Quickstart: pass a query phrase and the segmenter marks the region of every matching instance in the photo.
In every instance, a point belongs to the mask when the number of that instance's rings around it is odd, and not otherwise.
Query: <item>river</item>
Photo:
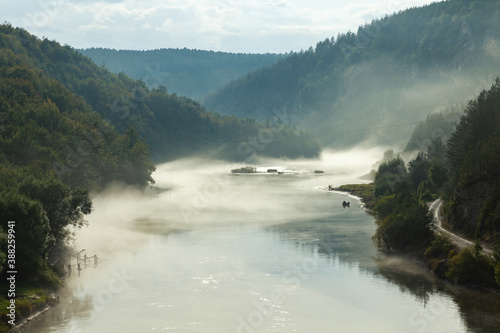
[[[79,276],[74,271],[61,292],[61,303],[41,316],[23,331],[40,333],[119,332],[380,332],[386,333],[423,332],[498,332],[499,315],[489,295],[456,287],[437,280],[418,263],[400,257],[380,257],[371,239],[376,227],[373,217],[366,213],[354,198],[321,190],[328,185],[362,182],[359,177],[381,153],[372,151],[357,155],[350,153],[332,154],[320,161],[260,161],[262,169],[277,168],[285,174],[229,174],[231,168],[241,166],[199,159],[183,160],[159,166],[154,176],[160,190],[151,189],[146,197],[130,189],[116,186],[94,197],[94,212],[88,217],[89,225],[76,233],[75,247],[91,255],[96,254],[104,260],[95,267],[86,267]],[[350,208],[341,208],[343,199],[351,202]],[[314,169],[325,170],[324,174],[313,174]]]

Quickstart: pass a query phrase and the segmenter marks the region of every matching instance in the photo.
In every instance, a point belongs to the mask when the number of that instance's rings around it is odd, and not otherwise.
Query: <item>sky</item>
[[[304,50],[327,38],[349,31],[356,31],[358,26],[389,14],[411,7],[420,6],[434,2],[430,0],[238,0],[142,0],[21,0],[0,0],[0,17],[3,22],[10,22],[13,26],[24,28],[34,35],[78,48],[102,47],[118,49],[144,50],[166,48],[183,48],[242,53],[283,53]]]

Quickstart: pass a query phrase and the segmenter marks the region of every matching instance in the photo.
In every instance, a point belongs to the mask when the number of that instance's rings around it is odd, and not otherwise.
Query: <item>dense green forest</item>
[[[465,113],[448,143],[448,156],[450,171],[450,190],[444,194],[448,202],[448,210],[449,218],[454,228],[461,230],[471,237],[489,241],[497,240],[500,229],[500,81],[497,77],[496,84],[488,91],[483,91],[476,100],[470,102],[466,108]]]
[[[490,90],[481,92],[479,96],[464,107],[465,111],[448,140],[444,143],[440,140],[434,140],[406,164],[400,156],[383,161],[376,172],[374,184],[364,188],[364,196],[373,202],[373,211],[377,218],[378,227],[374,239],[379,247],[385,251],[408,251],[428,257],[430,267],[439,274],[459,283],[492,286],[496,283],[500,285],[500,156],[500,81],[498,77]],[[425,204],[439,197],[444,200],[444,211],[447,227],[476,240],[476,245],[459,251],[446,236],[434,234],[433,229],[434,224],[433,219]],[[488,257],[481,251],[484,240],[494,248],[494,257]],[[426,132],[420,124],[414,132]],[[428,130],[436,125],[430,121],[426,126]],[[444,114],[439,114],[436,119],[442,120]]]
[[[313,48],[292,54],[271,66],[256,71],[225,86],[205,100],[204,105],[223,113],[266,120],[272,110],[285,110],[294,116],[299,127],[308,129],[313,128],[319,135],[323,144],[339,147],[353,145],[369,139],[371,143],[391,144],[408,140],[407,132],[414,123],[424,120],[428,113],[441,110],[447,106],[463,103],[491,85],[500,68],[500,2],[487,0],[455,0],[435,3],[422,7],[413,8],[384,17],[362,26],[355,32],[343,33],[320,42]]]
[[[67,46],[31,35],[27,31],[5,24],[0,26],[0,214],[3,219],[0,230],[0,273],[5,276],[9,238],[7,221],[16,221],[15,230],[17,279],[45,286],[58,284],[60,267],[56,255],[64,246],[70,235],[67,226],[79,227],[85,224],[84,216],[92,212],[91,195],[112,182],[119,182],[141,188],[154,182],[151,175],[155,168],[153,161],[159,162],[202,152],[211,156],[236,160],[245,160],[257,154],[279,157],[316,157],[319,153],[319,145],[308,133],[291,129],[284,115],[277,115],[272,121],[262,124],[250,119],[240,119],[208,112],[193,100],[168,93],[163,86],[151,90],[142,82],[131,79],[124,74],[113,74]]]
[[[114,73],[123,72],[132,78],[144,81],[149,88],[157,88],[161,85],[166,87],[169,92],[199,100],[231,81],[239,78],[254,70],[270,65],[285,56],[280,54],[236,54],[232,53],[185,49],[162,49],[142,51],[106,49],[100,48],[92,48],[79,50],[83,55],[90,57],[97,65],[103,65]]]
[[[68,236],[67,225],[83,226],[83,216],[92,212],[92,202],[89,192],[98,190],[110,182],[119,181],[136,186],[144,186],[152,181],[151,174],[154,169],[147,146],[132,127],[121,135],[88,106],[88,104],[42,71],[25,62],[10,49],[2,48],[0,54],[0,212],[3,220],[0,230],[0,269],[4,274],[7,255],[7,221],[15,221],[16,268],[19,272],[17,278],[22,281],[30,281],[46,285],[56,284],[59,278],[48,265],[50,251],[63,247]]]
[[[319,146],[309,134],[291,129],[292,123],[282,114],[278,114],[265,125],[250,119],[240,119],[230,116],[222,116],[207,111],[198,103],[188,98],[168,93],[164,86],[150,90],[143,81],[133,80],[123,73],[113,74],[104,67],[100,67],[68,46],[62,46],[55,42],[45,39],[41,40],[25,31],[4,24],[0,28],[0,48],[9,50],[18,63],[40,69],[49,77],[56,80],[77,96],[82,98],[89,108],[97,113],[113,126],[120,133],[124,133],[132,126],[149,145],[153,159],[156,163],[195,153],[206,152],[211,149],[216,152],[212,156],[236,160],[245,160],[252,153],[277,157],[313,157],[319,154]],[[245,149],[246,145],[253,148]]]

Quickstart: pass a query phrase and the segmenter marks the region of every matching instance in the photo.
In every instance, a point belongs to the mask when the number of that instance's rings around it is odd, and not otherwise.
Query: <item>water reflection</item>
[[[410,326],[414,323],[415,332],[420,332],[428,331],[429,321],[437,321],[446,311],[443,304],[432,302],[433,296],[448,299],[453,302],[448,305],[460,312],[460,317],[469,332],[486,333],[498,332],[500,328],[500,296],[498,292],[485,290],[481,291],[469,289],[451,284],[438,278],[424,267],[422,263],[413,258],[393,255],[387,256],[377,253],[370,241],[374,230],[361,224],[356,225],[356,214],[352,214],[345,216],[334,215],[331,219],[311,221],[301,221],[269,227],[265,230],[272,234],[280,241],[294,244],[295,251],[302,253],[308,252],[314,256],[320,255],[329,260],[332,265],[342,265],[351,269],[359,269],[369,275],[382,277],[386,281],[396,286],[401,293],[409,294],[422,305],[422,309],[409,319]]]

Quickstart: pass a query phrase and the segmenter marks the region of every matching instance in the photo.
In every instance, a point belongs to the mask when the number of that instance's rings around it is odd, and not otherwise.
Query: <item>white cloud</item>
[[[359,0],[348,2],[341,0],[251,0],[171,0],[167,1],[153,0],[124,0],[104,1],[60,0],[44,1],[26,0],[19,4],[0,0],[4,19],[16,26],[21,26],[40,37],[44,36],[75,47],[110,47],[120,49],[146,49],[176,47],[182,47],[240,52],[285,52],[303,49],[313,46],[319,41],[349,30],[355,30],[361,24],[408,7],[430,3],[430,0],[393,1],[375,0]]]

